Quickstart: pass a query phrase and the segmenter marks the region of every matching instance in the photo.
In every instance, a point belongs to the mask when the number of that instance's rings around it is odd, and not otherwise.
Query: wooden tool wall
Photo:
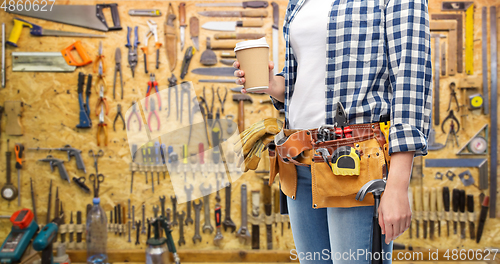
[[[50,37],[32,37],[25,28],[16,48],[7,46],[7,88],[0,90],[0,105],[9,100],[23,101],[24,107],[21,122],[24,128],[24,135],[18,137],[2,134],[0,139],[2,155],[0,165],[2,172],[0,183],[4,183],[6,140],[10,139],[11,152],[15,143],[22,143],[27,147],[61,147],[68,144],[83,151],[82,156],[89,172],[93,171],[93,160],[87,155],[88,151],[102,149],[105,155],[99,162],[100,172],[106,176],[100,192],[102,206],[107,213],[119,203],[126,207],[128,198],[135,207],[136,220],[141,219],[140,206],[145,203],[147,217],[153,217],[152,207],[160,204],[158,197],[164,194],[167,198],[167,207],[172,207],[169,197],[174,194],[168,178],[156,186],[154,195],[149,185],[145,184],[143,173],[137,172],[134,178],[134,193],[129,194],[130,176],[129,165],[131,159],[126,132],[119,129],[115,132],[109,127],[109,146],[99,148],[96,144],[96,126],[88,130],[76,129],[78,114],[77,76],[79,72],[94,74],[90,65],[77,69],[74,73],[23,73],[10,71],[12,51],[59,51],[77,39]],[[149,75],[144,73],[142,53],[139,48],[139,62],[133,79],[127,62],[126,27],[139,26],[139,41],[143,42],[147,26],[145,17],[132,17],[128,15],[128,9],[159,8],[165,15],[170,2],[177,16],[180,1],[117,1],[123,30],[107,32],[106,38],[102,39],[106,65],[106,79],[108,86],[107,98],[110,105],[110,112],[106,119],[108,126],[112,125],[118,103],[126,110],[131,104],[145,96]],[[70,211],[85,211],[86,205],[91,203],[92,197],[83,193],[73,184],[62,181],[57,172],[51,172],[48,165],[36,161],[48,153],[26,151],[22,172],[22,206],[17,208],[17,201],[10,202],[0,200],[0,215],[9,215],[21,208],[31,208],[29,184],[32,177],[36,195],[38,219],[43,225],[46,213],[49,181],[53,180],[54,188],[59,187],[59,196],[64,205],[67,223]],[[477,244],[469,239],[461,240],[454,234],[447,238],[444,232],[434,240],[409,238],[408,231],[396,241],[426,248],[473,248],[500,245],[500,220],[488,218],[481,243]],[[490,58],[481,58],[481,43],[488,40],[481,39],[481,8],[499,4],[494,0],[474,1],[474,76],[481,77],[482,60],[488,60],[488,68]],[[247,182],[248,190],[262,190],[262,179],[253,172],[249,172],[232,185],[232,220],[240,227],[240,185]],[[473,136],[482,125],[489,123],[489,117],[476,110],[468,112],[458,136],[460,147]],[[252,105],[246,105],[246,127],[274,113],[271,105],[258,103],[268,98],[264,95],[252,95],[254,101]],[[464,188],[458,177],[451,181],[433,179],[438,170],[423,168],[423,185],[429,187],[447,186],[465,189],[468,194],[474,194],[477,202],[480,191],[472,186]],[[114,54],[117,47],[122,48],[122,66],[125,92],[124,99],[113,99],[111,92],[114,69]],[[154,69],[154,56],[149,56],[149,68],[156,76],[160,90],[167,89],[170,75],[164,45],[160,53],[161,64],[158,70]],[[454,81],[459,88],[462,80],[466,76],[465,72],[451,76],[447,74],[440,78],[441,99],[440,106],[442,119],[447,113],[449,90],[449,84]],[[187,244],[177,249],[218,249],[212,242],[215,233],[202,235],[202,243],[193,244],[194,226],[189,224],[184,230]],[[286,224],[284,236],[280,235],[280,226],[273,228],[273,249],[294,249],[291,233]],[[145,248],[145,235],[141,235],[141,245],[134,246],[134,231],[131,243],[127,243],[127,236],[108,235],[108,244],[111,249]],[[211,18],[196,15],[198,11],[215,9],[195,7],[195,3],[210,1],[186,1],[186,17],[198,16],[200,24],[210,21],[235,21],[235,18]],[[241,245],[234,233],[223,232],[224,237],[220,249],[250,249],[250,245]],[[25,18],[45,28],[72,31],[91,32],[81,28],[30,18]],[[272,7],[268,5],[269,16],[263,20],[265,24],[261,29],[238,29],[237,32],[265,32],[267,41],[271,44]],[[212,31],[200,30],[200,51],[195,53],[190,69],[201,67],[199,61],[201,52],[205,50],[205,38],[214,35]],[[444,149],[430,153],[426,158],[454,158],[458,148],[448,144]],[[99,39],[83,38],[82,43],[92,56],[97,55]],[[211,84],[198,83],[199,76],[189,73],[185,79],[194,82],[196,92],[200,96],[204,86],[210,88]],[[78,171],[73,160],[64,163],[71,177],[89,176]],[[6,22],[8,37],[13,25],[13,15],[0,11],[0,22]],[[7,236],[11,226],[9,221],[0,219],[0,241]],[[227,114],[237,115],[237,104],[231,100],[231,91],[225,106]],[[163,26],[166,17],[153,18],[157,23],[160,42],[164,43]],[[429,10],[431,14],[441,13],[441,1],[430,1]],[[183,54],[178,46],[175,76],[179,76]],[[56,4],[96,4],[97,1],[65,0]],[[284,62],[284,41],[280,30],[280,70]],[[281,26],[288,1],[279,0]],[[436,127],[436,142],[444,142],[447,136]],[[266,248],[265,227],[261,224],[261,249]],[[90,100],[91,109],[96,105],[98,96],[94,91]],[[174,240],[177,244],[179,231],[178,225],[173,232]],[[66,159],[65,153],[51,152],[57,158]],[[478,169],[470,169],[474,178],[478,183]],[[213,86],[232,88],[237,86],[232,84],[217,84]],[[186,46],[192,45],[187,29],[186,34]],[[441,40],[443,45],[450,45],[448,37]],[[211,198],[211,217],[216,200]],[[465,169],[451,168],[457,175]],[[465,102],[462,94],[458,93],[459,103]],[[177,207],[186,211],[186,203]],[[93,122],[97,123],[97,119],[91,110]],[[6,121],[3,117],[2,126],[5,132]],[[478,202],[474,210],[479,213],[480,207]],[[17,179],[13,169],[13,179],[15,186]],[[447,60],[456,54],[447,53]],[[213,95],[210,91],[207,95],[209,101]],[[149,43],[149,50],[153,51],[153,44]],[[178,19],[174,23],[178,31]],[[438,32],[446,36],[448,32]],[[227,10],[239,8],[223,8]],[[499,7],[496,15],[500,15]],[[122,128],[119,122],[117,128]]]

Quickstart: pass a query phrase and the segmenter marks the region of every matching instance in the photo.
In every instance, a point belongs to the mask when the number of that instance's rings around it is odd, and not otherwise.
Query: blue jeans
[[[337,264],[352,263],[371,263],[371,255],[373,216],[373,206],[369,206],[346,208],[328,208],[312,209],[311,174],[310,167],[297,166],[297,175],[298,179],[296,199],[287,198],[290,221],[296,249],[291,251],[291,259],[300,259],[300,263],[333,263]],[[383,242],[383,253],[384,264],[390,264],[392,255],[392,242],[388,245]],[[384,242],[385,237],[383,234],[382,239]]]

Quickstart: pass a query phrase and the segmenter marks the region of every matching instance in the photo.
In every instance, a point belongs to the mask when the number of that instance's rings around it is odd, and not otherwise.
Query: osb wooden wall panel
[[[72,73],[14,73],[10,70],[11,60],[10,54],[7,58],[7,88],[0,90],[0,103],[9,100],[19,100],[25,104],[22,120],[25,134],[21,137],[8,136],[2,132],[1,143],[2,154],[6,151],[6,140],[10,139],[11,151],[15,143],[22,143],[27,147],[61,147],[66,144],[82,150],[88,173],[94,172],[93,161],[86,153],[90,150],[103,149],[105,156],[99,160],[100,171],[107,177],[101,187],[101,204],[107,213],[118,203],[126,206],[128,198],[136,208],[136,220],[140,219],[140,206],[145,203],[147,216],[152,217],[152,205],[159,205],[158,197],[164,194],[167,198],[167,206],[171,208],[170,197],[173,193],[171,181],[162,179],[160,186],[156,186],[154,195],[144,181],[144,173],[137,172],[134,176],[134,193],[129,194],[130,178],[129,164],[131,160],[126,132],[119,129],[115,132],[109,127],[109,143],[107,147],[97,147],[95,138],[97,118],[92,108],[93,129],[86,130],[74,128],[78,122],[78,96],[76,91],[78,72],[93,73],[91,65],[80,68]],[[131,75],[126,54],[126,26],[139,26],[139,39],[143,43],[145,33],[148,28],[146,22],[148,18],[127,16],[128,9],[159,7],[165,16],[169,1],[118,1],[121,21],[124,30],[108,32],[102,41],[107,66],[106,79],[108,86],[107,98],[110,105],[110,112],[106,119],[107,124],[112,125],[118,103],[126,110],[131,104],[145,96],[149,76],[144,73],[142,53],[139,49],[139,61],[134,79]],[[62,181],[57,172],[52,173],[47,165],[36,161],[48,153],[27,151],[22,172],[22,207],[31,208],[29,181],[32,177],[37,197],[38,220],[45,225],[49,180],[53,181],[53,197],[57,186],[66,213],[85,210],[86,205],[91,203],[92,197],[84,194],[73,184]],[[437,238],[433,241],[421,239],[409,238],[408,231],[396,241],[414,246],[443,248],[454,247],[472,248],[499,245],[500,220],[488,218],[483,237],[479,245],[469,239],[461,240],[456,236]],[[28,29],[24,29],[18,44],[19,48],[7,47],[7,54],[16,51],[59,51],[77,39],[49,37],[34,38],[29,35]],[[250,206],[250,190],[262,190],[262,180],[252,172],[248,172],[239,180],[233,183],[232,204],[232,220],[240,227],[240,187],[243,182],[248,184]],[[490,58],[481,58],[481,7],[497,4],[495,0],[475,1],[474,48],[475,75],[481,76],[481,60]],[[246,126],[273,114],[272,106],[258,103],[267,96],[253,94],[254,104],[245,104]],[[121,47],[125,95],[123,100],[112,98],[114,56],[116,47]],[[466,123],[458,134],[461,147],[484,124],[489,122],[488,117],[478,112],[469,112]],[[160,90],[167,89],[170,74],[163,45],[160,55],[161,64],[158,70],[154,69],[154,56],[149,56],[149,68],[156,76]],[[424,168],[424,185],[430,187],[464,188],[460,181],[433,180],[437,170]],[[191,238],[194,233],[193,224],[184,228],[187,245],[179,248],[216,249],[212,242],[214,234],[202,234],[203,241],[194,246]],[[441,76],[441,115],[446,117],[449,97],[448,85],[452,82],[459,83],[464,74],[453,76]],[[110,233],[108,237],[108,248],[124,249],[145,247],[145,236],[141,234],[141,246],[128,243],[126,237],[120,237]],[[285,235],[280,236],[280,226],[274,229],[274,249],[290,249],[294,247],[291,234],[285,223]],[[45,28],[71,31],[92,32],[86,29],[30,18],[26,19]],[[224,238],[220,249],[250,249],[250,245],[241,245],[233,234],[223,231]],[[267,41],[271,44],[272,7],[268,6],[269,16],[264,19],[265,25],[262,29],[239,29],[238,32],[265,32]],[[200,67],[199,58],[204,50],[206,36],[212,36],[212,31],[200,30],[200,50],[194,55],[190,69]],[[449,145],[445,149],[431,153],[425,158],[454,158],[458,148]],[[16,200],[10,203],[2,200],[0,204],[0,215],[9,215],[18,209]],[[100,39],[83,38],[82,42],[92,56],[96,55]],[[187,20],[199,11],[208,10],[194,5],[201,1],[186,1]],[[212,84],[201,84],[196,81],[201,77],[189,73],[185,79],[194,82],[196,91],[199,96],[204,86],[210,88]],[[76,169],[75,161],[64,162],[71,177],[89,176]],[[13,15],[1,12],[0,21],[6,23],[8,37],[12,28]],[[230,92],[225,106],[227,114],[237,115],[237,103],[232,102]],[[0,220],[0,238],[5,238],[11,228],[7,220]],[[440,13],[441,1],[430,1],[429,13]],[[152,20],[157,21],[160,40],[164,44],[163,31],[164,16]],[[183,52],[178,50],[178,61],[174,73],[179,78]],[[237,20],[229,18],[211,18],[198,16],[201,25],[208,21],[223,20]],[[284,56],[284,42],[280,34],[280,70],[283,66]],[[98,1],[57,1],[57,4],[90,4]],[[436,142],[445,142],[446,136],[436,127]],[[480,192],[474,187],[465,187],[466,192],[475,195],[476,202]],[[280,5],[281,26],[287,1],[277,1]],[[265,225],[261,225],[261,248],[265,248]],[[0,164],[2,176],[0,182],[4,183],[5,162],[2,156]],[[98,97],[94,90],[90,100],[91,108],[95,107]],[[192,45],[188,27],[186,34],[186,46]],[[173,237],[176,242],[179,236],[178,227],[174,227]],[[478,169],[471,169],[473,175],[478,183]],[[179,1],[173,1],[174,10],[177,16]],[[53,153],[58,158],[65,159],[65,153]],[[237,85],[214,84],[216,86],[231,88]],[[216,201],[211,195],[212,212]],[[208,90],[207,99],[211,102],[212,93]],[[450,169],[458,174],[463,169]],[[149,51],[153,52],[153,44],[149,43]],[[17,180],[13,169],[13,178],[15,186]],[[178,208],[185,210],[186,204],[181,204]],[[178,16],[175,24],[178,31]],[[481,208],[475,206],[476,213]],[[131,236],[134,242],[135,231]],[[3,118],[2,127],[6,125]],[[224,192],[220,193],[224,200]]]

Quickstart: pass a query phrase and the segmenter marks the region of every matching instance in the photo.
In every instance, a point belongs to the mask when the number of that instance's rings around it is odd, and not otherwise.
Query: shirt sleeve
[[[429,133],[432,105],[432,76],[429,21],[428,7],[426,0],[414,0],[410,1],[396,0],[389,0],[386,7],[386,37],[388,53],[389,71],[389,78],[393,96],[391,103],[391,125],[389,133],[389,154],[399,152],[414,151],[416,156],[427,155],[427,138]]]
[[[270,96],[271,99],[274,107],[278,110],[280,110],[284,109],[285,104],[283,103],[285,102],[281,102],[275,99],[274,97]],[[283,68],[283,70],[279,73],[275,74],[275,76],[280,76],[284,78],[285,78],[285,68]]]

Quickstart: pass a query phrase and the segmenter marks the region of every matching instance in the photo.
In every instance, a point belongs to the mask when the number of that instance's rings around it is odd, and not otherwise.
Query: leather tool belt
[[[270,184],[274,181],[275,177],[279,172],[281,188],[284,194],[295,200],[297,181],[296,166],[311,166],[313,195],[313,208],[329,207],[328,198],[354,196],[364,184],[373,179],[381,179],[387,176],[390,161],[387,138],[389,122],[380,122],[382,123],[356,124],[343,128],[343,132],[339,132],[339,128],[334,126],[323,126],[317,129],[297,130],[282,129],[276,136],[273,144],[269,145],[270,167]]]

